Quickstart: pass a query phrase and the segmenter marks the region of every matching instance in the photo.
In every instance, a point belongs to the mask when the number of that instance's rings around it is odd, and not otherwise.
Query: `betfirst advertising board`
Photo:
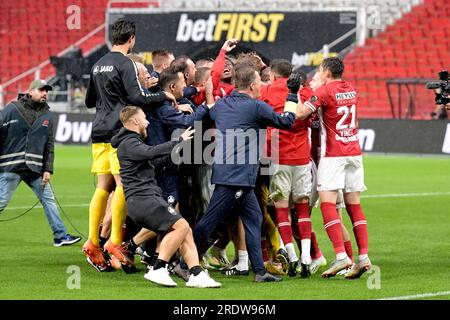
[[[345,12],[183,12],[161,13],[129,13],[121,14],[111,13],[108,20],[109,24],[107,35],[107,40],[110,44],[111,31],[111,24],[119,18],[126,18],[135,21],[137,28],[135,52],[142,53],[146,59],[146,64],[151,64],[151,51],[160,48],[167,48],[173,51],[175,56],[184,54],[189,56],[193,59],[215,56],[226,39],[236,38],[239,42],[238,50],[246,51],[253,50],[269,60],[275,58],[284,58],[297,65],[302,65],[314,67],[320,64],[323,56],[317,53],[325,44],[329,44],[356,27],[356,12]],[[355,36],[346,39],[331,49],[331,55],[335,55],[355,41]]]

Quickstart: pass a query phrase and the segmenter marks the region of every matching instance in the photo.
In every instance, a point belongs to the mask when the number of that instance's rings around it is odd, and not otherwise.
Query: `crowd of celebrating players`
[[[251,267],[256,282],[281,281],[283,276],[307,278],[328,264],[320,249],[311,222],[311,209],[320,203],[324,227],[332,243],[337,258],[321,274],[325,279],[340,274],[349,279],[358,278],[371,267],[368,252],[367,223],[360,204],[360,192],[365,190],[362,158],[357,129],[357,94],[351,84],[342,79],[344,64],[338,57],[324,59],[311,80],[284,59],[273,59],[267,66],[255,52],[232,54],[238,42],[231,38],[224,43],[217,57],[194,62],[187,56],[175,57],[168,49],[153,50],[152,72],[148,71],[140,57],[131,53],[136,41],[134,22],[119,19],[112,27],[112,50],[93,66],[86,98],[86,107],[97,109],[92,131],[93,172],[97,177],[97,185],[89,209],[89,238],[82,247],[90,265],[102,272],[118,269],[130,273],[136,272],[135,256],[148,268],[145,279],[164,286],[177,286],[170,274],[181,276],[189,287],[221,287],[212,277],[215,269],[230,277],[248,276]],[[342,208],[349,213],[358,249],[358,257],[354,258],[349,234],[342,221]],[[229,258],[227,252],[230,242],[234,248],[234,259]],[[208,151],[213,161],[207,160]]]

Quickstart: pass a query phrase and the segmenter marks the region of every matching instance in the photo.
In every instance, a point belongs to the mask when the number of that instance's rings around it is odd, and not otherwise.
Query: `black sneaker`
[[[106,264],[103,266],[98,265],[93,262],[89,257],[86,258],[87,262],[96,270],[99,272],[113,272],[117,270],[111,266],[110,256],[107,254],[102,250],[101,250],[105,260]]]
[[[280,248],[277,253],[277,258],[282,265],[282,268],[285,273],[288,271],[289,267],[289,260],[287,251],[282,248]]]
[[[71,245],[76,243],[80,241],[81,239],[81,237],[77,236],[73,236],[69,234],[68,234],[63,237],[58,239],[54,238],[54,246],[57,247]]]
[[[298,261],[294,261],[289,263],[288,274],[289,277],[295,277],[297,274]]]
[[[147,268],[151,267],[152,257],[147,254],[147,252],[140,247],[138,247],[135,252],[139,257],[140,258],[140,262],[146,266]]]
[[[256,274],[254,280],[254,282],[278,282],[282,281],[282,278],[280,277],[275,276],[267,272],[263,275]]]
[[[248,276],[249,274],[249,270],[238,270],[236,266],[231,267],[233,268],[229,268],[222,271],[222,273],[228,276]]]
[[[301,263],[301,269],[300,274],[301,278],[306,278],[310,277],[311,274],[310,269],[310,265],[305,264]]]

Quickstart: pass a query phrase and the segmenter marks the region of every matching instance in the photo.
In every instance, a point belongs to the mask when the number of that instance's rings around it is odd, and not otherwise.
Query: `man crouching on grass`
[[[140,226],[164,235],[160,245],[159,256],[153,268],[143,276],[152,282],[173,288],[178,285],[170,278],[167,268],[168,262],[172,255],[179,249],[190,270],[190,276],[186,286],[203,288],[210,287],[220,287],[221,284],[213,280],[199,267],[198,253],[193,238],[192,232],[186,220],[161,197],[161,190],[157,185],[154,172],[155,166],[170,160],[170,155],[174,147],[182,141],[192,139],[193,130],[188,129],[184,131],[180,138],[176,140],[153,146],[146,145],[144,142],[147,137],[147,128],[149,124],[142,109],[132,106],[127,106],[121,110],[120,117],[123,127],[111,140],[112,146],[118,150],[118,157],[120,164],[120,174],[124,187],[128,215]]]

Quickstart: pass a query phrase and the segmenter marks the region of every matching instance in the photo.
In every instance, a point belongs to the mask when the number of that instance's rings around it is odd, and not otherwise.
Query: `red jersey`
[[[224,69],[225,65],[226,50],[221,49],[213,64],[212,68],[210,73],[213,86],[213,90],[214,100],[216,101],[226,96],[230,95],[235,88],[233,84],[226,83],[220,80]],[[196,95],[192,97],[192,101],[193,101],[195,105],[199,105],[206,101],[206,95],[203,87]]]
[[[267,134],[271,137],[268,140],[268,155],[270,155],[273,162],[284,165],[305,165],[309,163],[310,155],[309,128],[310,122],[309,118],[305,120],[297,119],[292,129],[290,130],[283,130],[272,128],[271,127]],[[280,78],[275,80],[272,84],[261,88],[261,100],[272,106],[277,113],[283,113],[286,99],[289,91],[286,83],[288,78]],[[278,138],[278,145],[271,145],[271,142]]]
[[[221,49],[218,56],[216,58],[211,69],[211,77],[213,85],[213,92],[216,102],[220,98],[222,98],[230,94],[235,88],[235,86],[231,84],[220,81],[225,65],[226,49]]]
[[[310,129],[311,127],[310,136],[310,141],[311,145],[310,158],[314,161],[317,166],[320,155],[320,120],[316,111],[310,117]],[[309,100],[314,94],[312,89],[309,84],[309,83],[299,91],[302,104]]]
[[[330,157],[356,156],[361,155],[361,149],[359,143],[357,116],[357,95],[353,86],[349,83],[340,79],[339,81],[334,81],[317,89],[314,93],[310,100],[305,102],[305,106],[309,107],[314,112],[318,110],[321,121],[321,156]]]

